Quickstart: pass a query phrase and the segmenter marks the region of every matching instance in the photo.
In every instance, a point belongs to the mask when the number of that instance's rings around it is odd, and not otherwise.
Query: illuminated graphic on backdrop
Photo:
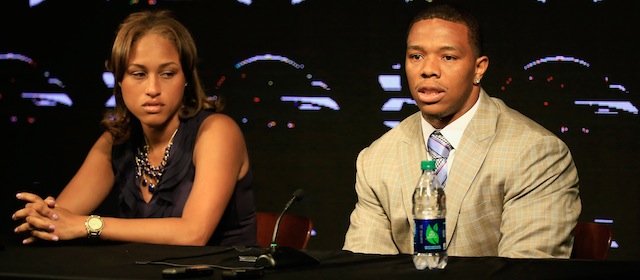
[[[2,80],[4,83],[0,85],[0,104],[5,105],[2,111],[3,115],[8,115],[8,119],[1,120],[3,124],[5,122],[16,123],[25,122],[29,124],[37,123],[38,118],[35,117],[37,112],[25,109],[28,107],[54,107],[58,106],[69,107],[73,105],[73,101],[64,90],[66,86],[59,78],[53,77],[49,71],[40,69],[37,62],[30,57],[19,53],[4,53],[0,55],[0,67],[4,70]],[[18,117],[25,114],[28,116]]]
[[[298,121],[305,117],[302,113],[340,111],[341,107],[338,102],[331,97],[331,86],[315,75],[302,63],[283,55],[277,54],[257,54],[235,63],[231,72],[220,78],[216,90],[215,94],[231,99],[230,103],[243,109],[237,113],[243,124],[257,123],[270,128],[282,127],[280,124],[289,129],[296,127]]]

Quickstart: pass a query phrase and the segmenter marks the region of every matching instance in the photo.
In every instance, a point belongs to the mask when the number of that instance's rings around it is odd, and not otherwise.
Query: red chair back
[[[574,244],[571,259],[582,259],[605,260],[608,254],[612,240],[612,231],[608,225],[595,223],[596,222],[578,222],[573,231],[574,237]]]
[[[299,250],[306,249],[312,232],[313,224],[310,218],[293,214],[284,214],[280,222],[278,232],[276,238],[276,244],[280,247],[291,247]],[[274,228],[279,214],[266,212],[257,212],[257,240],[260,247],[268,248],[270,245],[272,240]]]

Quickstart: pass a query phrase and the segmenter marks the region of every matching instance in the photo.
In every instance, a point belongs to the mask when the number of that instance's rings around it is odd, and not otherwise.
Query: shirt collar
[[[440,130],[441,133],[447,140],[452,146],[455,150],[458,147],[462,137],[464,131],[470,122],[478,108],[481,98],[483,98],[482,89],[478,99],[469,111],[468,111],[459,118],[446,126]],[[427,148],[427,142],[432,132],[437,130],[430,124],[421,116],[421,124],[425,146]]]

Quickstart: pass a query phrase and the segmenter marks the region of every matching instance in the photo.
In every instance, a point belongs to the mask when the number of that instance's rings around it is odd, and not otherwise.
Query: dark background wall
[[[133,1],[61,1],[49,0],[29,9],[28,1],[2,1],[0,12],[0,54],[20,54],[32,59],[31,63],[14,59],[0,59],[0,215],[0,230],[10,232],[15,225],[10,219],[11,213],[22,205],[13,197],[17,191],[32,191],[44,196],[57,194],[76,171],[99,134],[98,123],[112,91],[102,81],[103,66],[119,22],[132,11],[150,8],[171,8],[192,31],[201,53],[200,72],[210,93],[221,96],[227,103],[227,113],[236,119],[245,133],[255,174],[256,203],[259,210],[279,212],[295,189],[305,189],[305,198],[291,208],[291,212],[309,216],[314,220],[316,233],[309,245],[309,249],[340,249],[356,198],[354,190],[355,160],[358,152],[389,129],[384,121],[401,119],[416,111],[415,106],[405,104],[397,111],[381,111],[382,106],[391,98],[410,98],[404,79],[404,40],[409,19],[421,8],[429,4],[425,1],[384,0],[348,1],[306,0],[294,5],[289,1],[254,1],[249,5],[233,1],[160,1],[155,5]],[[485,52],[490,58],[489,69],[483,80],[485,90],[539,122],[562,138],[570,147],[579,170],[583,210],[580,221],[603,219],[612,222],[615,244],[609,259],[640,259],[638,239],[640,220],[639,152],[638,97],[640,75],[635,35],[639,34],[638,5],[632,1],[547,0],[515,0],[511,1],[459,1],[478,14],[485,28]],[[34,106],[34,100],[20,97],[23,92],[66,93],[73,105]],[[315,106],[320,110],[302,110],[315,102],[282,101],[280,96],[300,96],[322,98],[333,101],[337,106]],[[377,79],[381,74],[402,76],[402,91],[384,91]],[[267,54],[290,60],[260,60],[239,64],[246,59]],[[97,212],[107,214],[115,211],[112,198]],[[325,86],[312,86],[309,81],[322,81]],[[62,84],[50,84],[48,78],[57,78]]]

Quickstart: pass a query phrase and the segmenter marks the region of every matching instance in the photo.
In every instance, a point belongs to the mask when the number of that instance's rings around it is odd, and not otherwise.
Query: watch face
[[[102,227],[102,223],[101,219],[97,218],[90,218],[88,222],[89,227],[93,229],[100,229]]]

